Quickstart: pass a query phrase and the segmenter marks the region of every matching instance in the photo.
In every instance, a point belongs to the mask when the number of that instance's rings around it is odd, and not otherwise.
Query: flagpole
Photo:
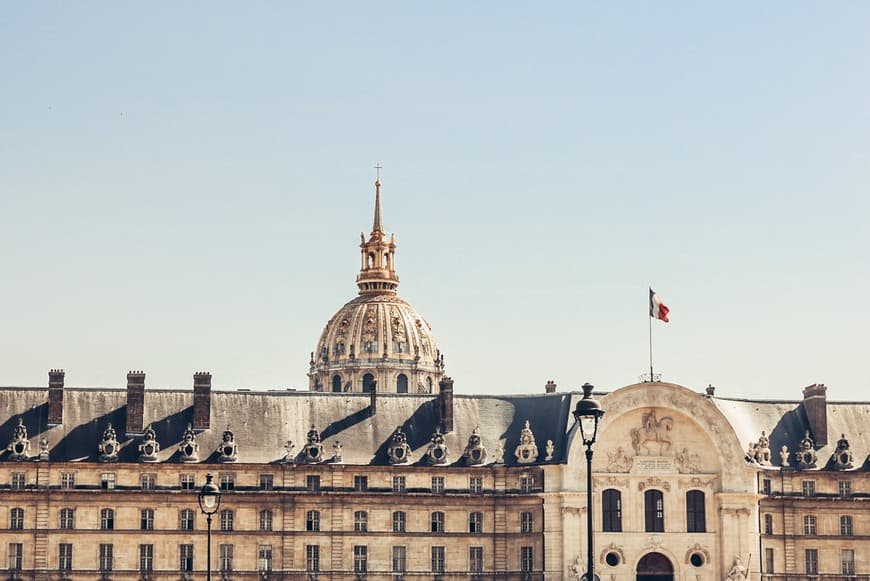
[[[653,362],[652,339],[652,314],[651,312],[648,313],[649,331],[649,352],[650,374],[650,382],[654,382],[653,367]],[[651,286],[650,291],[651,293]]]

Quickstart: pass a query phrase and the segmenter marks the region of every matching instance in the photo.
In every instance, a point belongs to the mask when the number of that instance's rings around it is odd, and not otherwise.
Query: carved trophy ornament
[[[545,446],[546,455],[545,457],[545,461],[550,461],[553,459],[553,455],[555,450],[555,447],[553,441],[548,439]]]
[[[116,432],[110,422],[103,434],[102,438],[98,445],[98,450],[100,454],[99,459],[100,461],[107,462],[116,461],[118,456],[120,446],[117,440]]]
[[[426,455],[430,464],[435,465],[442,465],[447,463],[449,454],[443,435],[438,430],[430,440],[430,444],[426,451]]]
[[[467,465],[479,465],[485,463],[487,456],[487,452],[482,443],[482,440],[479,434],[479,427],[475,427],[468,439],[467,445],[464,451],[463,456]]]
[[[13,437],[7,448],[10,454],[10,459],[18,461],[26,460],[28,457],[28,452],[30,448],[30,442],[27,436],[27,430],[21,417],[19,417],[17,426],[14,428]]]
[[[38,457],[39,461],[48,461],[50,457],[49,450],[49,443],[46,437],[44,436],[39,440],[40,447],[40,451]]]
[[[530,423],[527,419],[520,435],[520,442],[515,451],[515,457],[520,464],[527,464],[535,462],[538,456],[538,450],[536,446],[534,435],[530,427]]]
[[[199,461],[198,452],[199,446],[196,440],[195,434],[191,424],[189,424],[182,436],[182,441],[179,449],[181,456],[181,461],[187,463]]]
[[[496,464],[503,464],[504,462],[505,444],[505,440],[499,440],[496,449],[494,453],[493,462]]]
[[[294,456],[295,445],[292,440],[288,440],[284,445],[285,453],[282,459],[282,462],[287,463],[293,463],[295,459]]]
[[[781,466],[786,467],[790,466],[789,459],[789,453],[787,445],[783,445],[780,452]]]
[[[399,425],[391,436],[391,441],[387,451],[390,463],[394,465],[408,463],[411,451],[407,441],[407,437]]]
[[[817,458],[813,441],[810,436],[809,430],[805,430],[805,437],[801,440],[799,450],[795,454],[795,458],[799,467],[804,468],[811,468],[815,466]]]
[[[340,441],[335,441],[333,445],[333,452],[332,463],[343,463],[342,450],[342,446]]]
[[[222,441],[216,450],[219,455],[218,460],[220,462],[227,463],[236,462],[238,455],[237,445],[234,438],[234,433],[231,431],[229,425],[222,435]]]
[[[832,456],[832,460],[835,468],[842,470],[852,468],[854,465],[852,452],[850,450],[849,441],[845,438],[845,434],[841,434],[841,438],[838,440],[836,449]]]
[[[149,423],[145,431],[143,441],[138,447],[140,453],[139,460],[145,462],[156,462],[158,459],[157,454],[160,450],[160,446],[156,438],[156,433]]]
[[[322,444],[319,432],[316,430],[314,425],[312,425],[306,436],[307,442],[303,448],[303,461],[307,463],[320,463],[323,459],[323,444]]]
[[[665,417],[658,420],[654,409],[642,416],[642,427],[638,428],[634,428],[630,431],[632,446],[636,454],[640,455],[644,451],[646,455],[654,455],[652,451],[656,451],[659,456],[664,454],[670,450],[672,442],[670,433],[673,429],[674,421],[671,417]],[[657,448],[650,448],[651,443],[657,444]]]

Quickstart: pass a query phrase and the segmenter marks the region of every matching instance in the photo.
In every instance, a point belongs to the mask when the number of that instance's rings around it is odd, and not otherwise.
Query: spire
[[[378,161],[374,167],[376,170],[376,177],[375,186],[376,190],[375,205],[373,226],[372,233],[379,232],[383,232],[381,217],[380,190],[381,183],[380,180],[380,171],[382,167]]]
[[[376,189],[373,228],[368,240],[361,234],[360,248],[361,252],[361,268],[357,280],[360,294],[383,293],[394,294],[399,281],[395,270],[394,255],[396,246],[394,236],[387,239],[383,230],[381,218],[380,187],[380,171],[382,167],[379,163],[374,166],[377,172],[375,184]]]

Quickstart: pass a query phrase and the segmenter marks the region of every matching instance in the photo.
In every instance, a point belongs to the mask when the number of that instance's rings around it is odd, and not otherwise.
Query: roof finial
[[[381,220],[380,195],[380,188],[381,184],[380,179],[380,171],[382,167],[378,161],[374,167],[376,170],[376,179],[375,183],[376,191],[375,209],[373,227],[373,232],[383,232]]]

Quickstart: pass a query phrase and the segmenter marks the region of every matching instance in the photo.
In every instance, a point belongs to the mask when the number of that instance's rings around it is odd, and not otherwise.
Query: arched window
[[[315,510],[307,511],[306,518],[306,531],[313,532],[320,532],[320,512]]]
[[[13,508],[10,512],[10,529],[16,530],[20,530],[24,528],[24,510],[21,508]]]
[[[114,509],[101,509],[101,530],[114,530]]]
[[[706,532],[705,505],[705,495],[703,491],[695,490],[691,490],[686,493],[686,512],[687,532]]]
[[[430,528],[431,532],[436,533],[444,533],[444,512],[436,511],[431,513],[431,524]]]
[[[404,374],[399,374],[397,378],[397,393],[408,393],[408,377]]]
[[[426,382],[428,393],[432,393],[433,382],[431,377],[427,377]]]
[[[469,514],[469,533],[481,533],[483,528],[483,512],[473,512]]]
[[[375,387],[375,383],[374,376],[370,373],[366,373],[363,377],[363,389],[362,387],[363,392],[368,393],[373,392]]]
[[[603,491],[602,496],[603,526],[603,531],[608,532],[622,532],[621,519],[621,491],[613,489],[608,489]]]
[[[332,377],[332,392],[342,392],[342,379],[340,375],[337,374]]]
[[[366,511],[356,511],[354,514],[354,532],[367,532],[367,524],[368,520]]]
[[[265,509],[260,511],[259,516],[259,531],[272,531],[273,514],[271,510]]]
[[[663,498],[662,491],[651,489],[644,492],[645,520],[645,532],[664,532],[664,521]]]

